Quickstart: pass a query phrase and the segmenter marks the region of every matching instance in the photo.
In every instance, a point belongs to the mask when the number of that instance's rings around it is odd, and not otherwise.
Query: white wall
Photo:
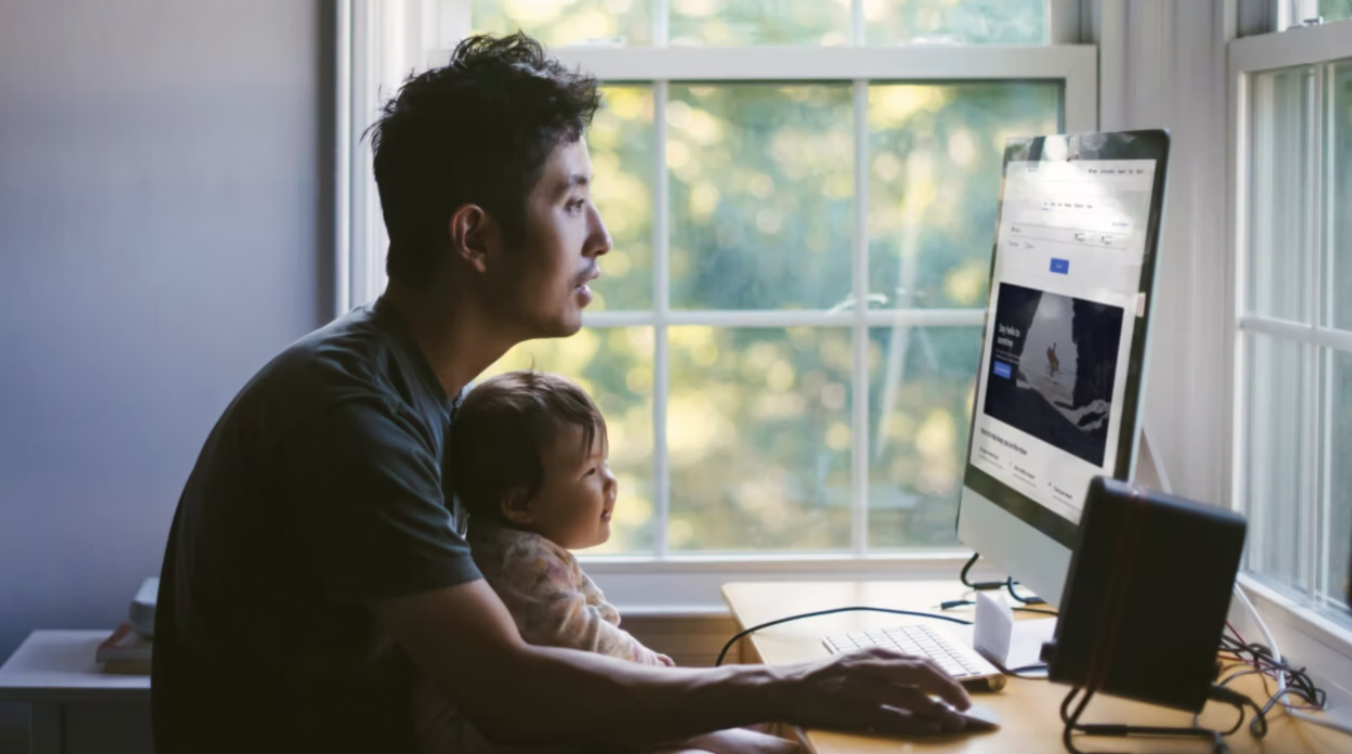
[[[283,346],[327,319],[330,310],[331,176],[332,9],[322,0],[0,0],[0,658],[6,657],[30,630],[40,627],[112,627],[141,579],[157,573],[174,504],[200,447],[220,411],[251,374]],[[22,709],[0,707],[0,752],[25,751]]]
[[[1177,495],[1226,506],[1225,455],[1229,448],[1227,387],[1231,377],[1226,364],[1231,282],[1226,232],[1227,131],[1225,73],[1225,45],[1235,23],[1228,0],[1098,0],[1094,4],[1095,41],[1100,45],[1100,129],[1107,131],[1140,128],[1169,128],[1172,138],[1164,223],[1160,245],[1144,406],[1145,423]]]

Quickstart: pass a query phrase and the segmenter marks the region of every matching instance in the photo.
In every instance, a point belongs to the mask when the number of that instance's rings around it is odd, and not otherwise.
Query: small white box
[[[153,637],[155,620],[155,613],[160,581],[158,577],[149,577],[143,582],[135,596],[130,603],[128,616],[131,627],[140,635],[147,638]]]

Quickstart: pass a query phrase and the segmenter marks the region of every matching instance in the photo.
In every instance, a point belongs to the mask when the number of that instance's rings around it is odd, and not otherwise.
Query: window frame
[[[829,574],[833,578],[896,578],[903,568],[908,577],[951,575],[970,553],[963,548],[872,551],[868,544],[868,327],[975,327],[984,323],[985,309],[878,309],[747,311],[672,311],[669,300],[669,231],[665,117],[669,81],[736,81],[849,82],[853,90],[855,188],[852,301],[864,301],[868,291],[868,171],[867,95],[869,82],[948,83],[979,81],[1039,81],[1060,83],[1062,90],[1060,125],[1065,132],[1095,131],[1098,124],[1098,46],[1072,43],[1081,35],[1080,0],[1048,0],[1046,46],[928,45],[864,46],[863,0],[852,0],[851,47],[666,47],[666,0],[654,0],[654,45],[631,48],[567,46],[549,50],[568,66],[582,66],[607,84],[652,83],[654,94],[653,306],[651,310],[584,312],[584,326],[654,326],[655,344],[653,397],[655,543],[651,556],[586,556],[589,572],[618,575],[701,574],[712,583],[736,575],[759,579],[774,574]],[[730,327],[838,326],[850,328],[853,341],[852,393],[866,398],[853,401],[851,463],[853,524],[850,550],[830,553],[712,554],[669,552],[666,531],[670,509],[669,470],[666,464],[667,326],[691,324]],[[341,0],[339,4],[339,124],[337,310],[372,298],[383,284],[383,250],[386,244],[374,183],[367,170],[352,171],[370,164],[369,144],[356,138],[376,116],[377,90],[387,96],[410,69],[421,69],[447,59],[450,49],[432,42],[461,39],[470,32],[470,0]],[[707,603],[712,595],[701,587],[698,602]]]
[[[1310,325],[1250,312],[1250,265],[1253,188],[1253,84],[1257,74],[1299,66],[1317,66],[1314,111],[1322,114],[1325,84],[1321,64],[1352,58],[1352,19],[1234,39],[1227,45],[1229,92],[1230,216],[1228,231],[1233,257],[1228,363],[1232,431],[1226,494],[1235,509],[1248,514],[1254,509],[1245,476],[1248,447],[1249,380],[1247,335],[1253,334],[1300,346],[1314,395],[1303,401],[1301,423],[1315,440],[1318,467],[1327,475],[1331,449],[1327,431],[1332,404],[1327,398],[1325,353],[1352,353],[1352,332],[1326,325],[1323,310],[1327,293],[1318,282],[1327,262],[1328,241],[1322,198],[1307,220],[1317,241],[1303,252],[1315,257],[1304,282],[1312,297]],[[1328,578],[1328,529],[1319,519],[1327,513],[1331,491],[1321,478],[1316,482],[1318,502],[1308,501],[1297,510],[1301,530],[1308,533],[1304,569],[1311,574],[1309,594],[1280,586],[1251,566],[1254,550],[1268,546],[1261,527],[1252,526],[1240,582],[1258,594],[1265,605],[1280,610],[1296,630],[1330,646],[1352,647],[1352,624],[1340,610],[1324,605],[1322,579]],[[1313,154],[1300,156],[1317,165],[1316,182],[1327,168],[1324,125],[1318,116],[1314,120]],[[1314,194],[1321,197],[1322,189],[1316,184]]]
[[[580,66],[608,84],[652,83],[654,104],[653,309],[648,311],[583,313],[584,326],[652,325],[655,335],[653,406],[654,418],[655,561],[708,557],[668,552],[666,530],[671,501],[665,442],[668,363],[667,327],[682,325],[738,327],[849,326],[853,341],[852,394],[865,397],[869,394],[867,336],[869,327],[977,327],[984,322],[985,309],[871,309],[852,306],[849,311],[778,310],[746,311],[675,311],[669,301],[670,228],[665,109],[670,81],[733,82],[761,81],[850,82],[853,90],[855,228],[852,251],[853,281],[852,302],[868,297],[868,148],[867,98],[869,82],[895,80],[895,71],[919,71],[904,78],[905,83],[985,80],[1028,81],[1059,81],[1063,88],[1063,131],[1092,131],[1096,122],[1096,50],[1091,46],[1052,47],[746,48],[647,48],[625,49],[561,48],[550,51],[568,66]],[[868,559],[868,400],[853,400],[851,460],[853,559]],[[804,557],[784,554],[761,557],[790,560]]]

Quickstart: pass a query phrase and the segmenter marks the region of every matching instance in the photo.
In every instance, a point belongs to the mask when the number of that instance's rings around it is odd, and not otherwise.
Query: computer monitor
[[[987,309],[958,522],[960,540],[1051,604],[1059,605],[1080,515],[1091,480],[1100,474],[1127,481],[1134,469],[1169,141],[1166,130],[1011,138],[1006,147]]]

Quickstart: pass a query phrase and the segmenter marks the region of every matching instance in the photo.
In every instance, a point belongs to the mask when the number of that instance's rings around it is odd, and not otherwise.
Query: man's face
[[[499,321],[513,325],[522,339],[569,336],[581,327],[581,310],[593,300],[587,284],[601,273],[596,259],[610,250],[612,241],[590,196],[591,164],[585,141],[560,142],[548,157],[540,178],[526,199],[524,242],[517,248],[506,249],[488,275],[489,301]]]

